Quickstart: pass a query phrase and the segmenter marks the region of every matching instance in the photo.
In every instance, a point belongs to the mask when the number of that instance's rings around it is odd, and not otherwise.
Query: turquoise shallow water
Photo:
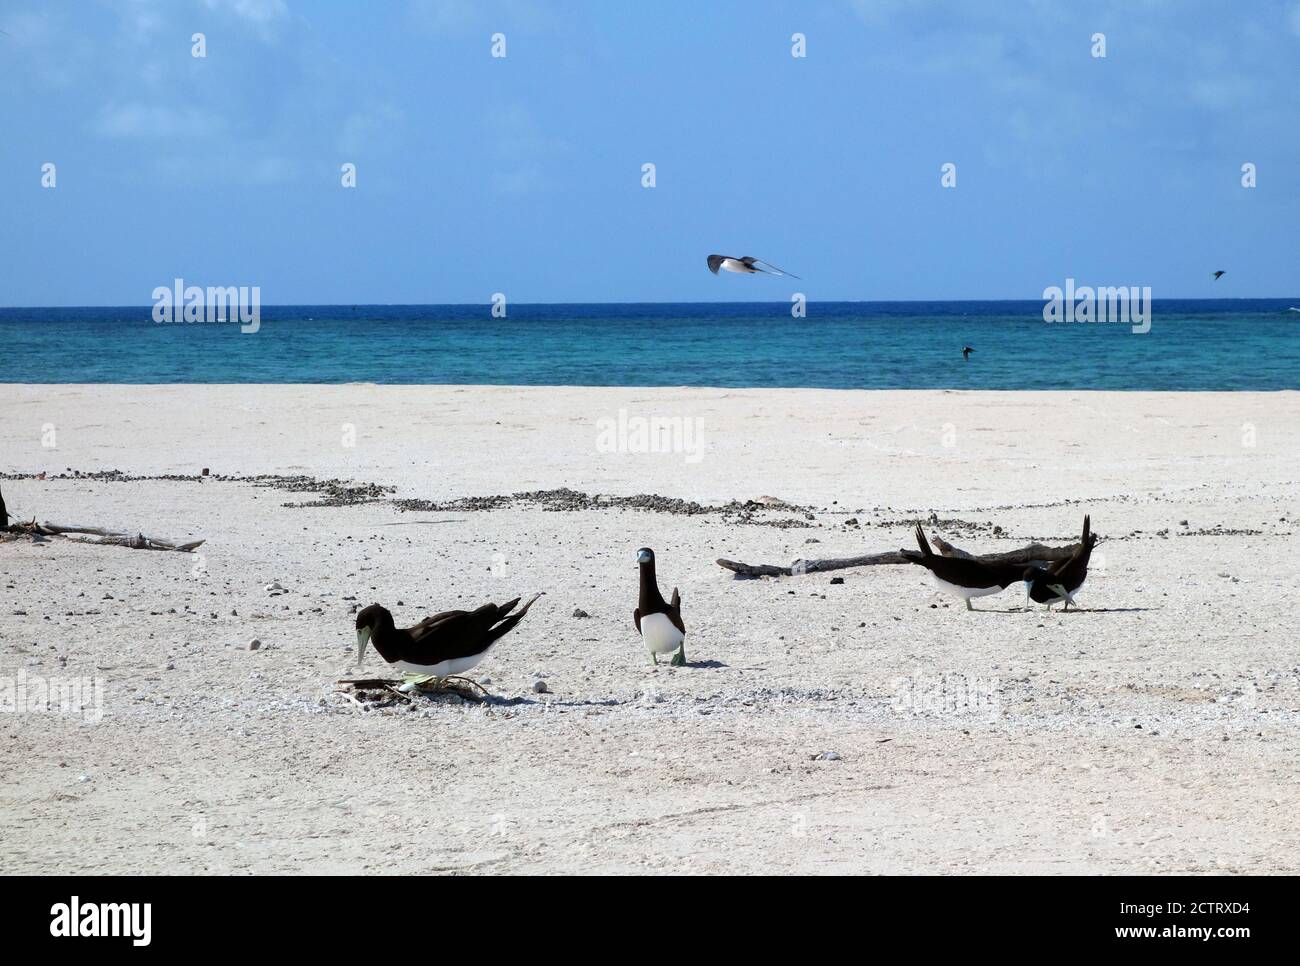
[[[809,303],[807,319],[791,319],[789,303],[510,305],[506,319],[492,319],[488,306],[283,306],[262,308],[260,331],[244,335],[235,323],[157,324],[150,308],[0,308],[0,382],[205,383],[393,383],[873,388],[1188,390],[1272,390],[1300,388],[1300,311],[1300,298],[1263,300],[1155,300],[1150,333],[1135,334],[1122,324],[1047,324],[1039,302]],[[961,357],[964,344],[976,348],[969,362]]]

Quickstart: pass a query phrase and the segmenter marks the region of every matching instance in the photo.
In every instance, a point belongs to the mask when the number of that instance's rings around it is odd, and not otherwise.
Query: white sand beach
[[[206,541],[196,555],[20,537],[0,544],[0,683],[100,682],[87,711],[18,709],[0,714],[0,871],[7,873],[441,872],[1300,873],[1300,556],[1300,393],[1080,393],[397,386],[0,385],[0,485],[12,516]],[[546,593],[475,671],[494,696],[480,705],[445,696],[358,703],[336,685],[354,658],[353,608],[380,601],[406,626],[435,611]],[[756,580],[735,580],[715,559],[777,563],[908,548],[912,520],[973,553],[1076,540],[1084,512],[1102,536],[1076,612],[1026,610],[1020,584],[967,610],[914,566],[879,566]],[[681,588],[690,667],[651,666],[632,625],[639,546],[656,548],[662,589]],[[597,504],[572,511],[525,501],[402,510],[393,500],[450,501],[561,488],[613,498],[649,493],[701,504],[690,513]],[[308,507],[322,494],[249,481],[262,473],[392,486],[377,500]],[[677,419],[678,452],[637,452],[637,419]],[[793,507],[706,509],[771,496]]]

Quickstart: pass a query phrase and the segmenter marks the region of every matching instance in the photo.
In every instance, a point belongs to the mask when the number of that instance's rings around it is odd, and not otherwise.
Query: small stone
[[[484,675],[484,676],[477,678],[477,683],[482,686],[486,686],[492,684],[492,678],[489,676]]]
[[[825,751],[813,757],[815,761],[837,761],[842,760],[840,755],[834,751]]]
[[[538,678],[532,682],[531,689],[534,693],[544,694],[545,693],[549,693],[549,687],[544,679]]]
[[[284,591],[286,589],[277,581],[273,581],[265,586],[264,590],[269,593],[275,593]]]
[[[248,642],[248,650],[252,651],[259,650],[262,646],[262,642],[258,639],[254,638]]]
[[[590,616],[586,611],[580,608],[575,608],[572,613],[572,617],[577,618],[589,618]]]
[[[645,692],[641,695],[640,702],[647,705],[652,704],[662,703],[664,699],[662,693],[656,690],[650,690]]]
[[[834,577],[830,579],[830,585],[840,585],[844,584],[844,577]]]

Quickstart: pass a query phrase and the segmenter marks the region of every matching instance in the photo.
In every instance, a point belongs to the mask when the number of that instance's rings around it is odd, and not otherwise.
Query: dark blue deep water
[[[263,308],[260,332],[244,335],[235,323],[157,324],[151,308],[0,308],[0,382],[205,383],[396,383],[876,388],[1191,390],[1300,389],[1300,311],[1299,298],[1261,300],[1155,300],[1150,333],[1135,334],[1122,324],[1047,324],[1039,302],[809,303],[807,319],[792,319],[788,303],[510,305],[507,319],[493,319],[484,306],[283,306]],[[964,344],[976,348],[969,362],[960,355]]]

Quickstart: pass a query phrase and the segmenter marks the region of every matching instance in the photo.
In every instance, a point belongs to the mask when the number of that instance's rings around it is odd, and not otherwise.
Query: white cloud
[[[226,126],[222,118],[204,113],[192,108],[178,109],[160,105],[150,105],[137,102],[119,103],[104,107],[91,127],[95,132],[106,137],[182,138],[187,137],[201,138],[220,134]]]

